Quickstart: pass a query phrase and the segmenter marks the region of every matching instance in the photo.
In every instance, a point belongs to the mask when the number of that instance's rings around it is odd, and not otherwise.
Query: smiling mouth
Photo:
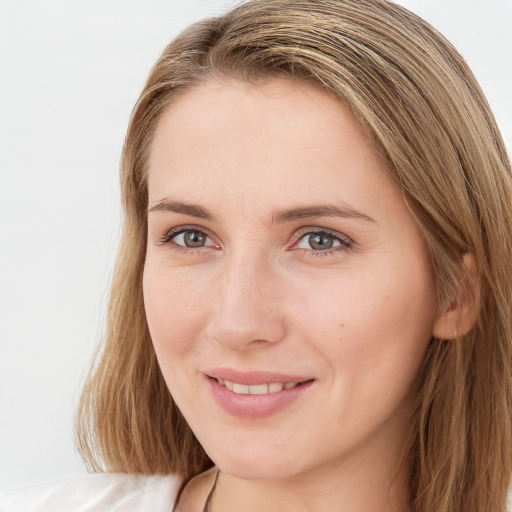
[[[266,384],[247,385],[220,378],[208,377],[211,379],[217,381],[220,385],[237,394],[248,395],[262,395],[278,393],[284,390],[288,390],[305,384],[312,381],[310,380],[299,382],[288,382],[284,383],[274,382]]]

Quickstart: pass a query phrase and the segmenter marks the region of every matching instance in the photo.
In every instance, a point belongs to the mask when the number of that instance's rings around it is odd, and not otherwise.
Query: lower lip
[[[229,390],[212,378],[206,377],[213,395],[218,404],[227,412],[232,415],[240,417],[253,418],[265,418],[277,413],[309,390],[314,381],[309,381],[305,383],[288,390],[284,389],[275,393],[269,393],[262,395],[256,395],[238,394]]]

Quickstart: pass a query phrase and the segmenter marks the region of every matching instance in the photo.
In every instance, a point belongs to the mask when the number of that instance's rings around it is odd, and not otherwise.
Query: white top
[[[174,475],[153,475],[149,476],[134,474],[97,473],[81,477],[62,480],[10,491],[0,494],[0,512],[137,512],[171,512],[181,480]]]

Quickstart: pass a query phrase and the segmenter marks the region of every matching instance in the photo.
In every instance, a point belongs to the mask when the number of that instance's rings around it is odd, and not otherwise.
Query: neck
[[[263,510],[267,512],[301,512],[320,510],[324,512],[405,512],[409,511],[408,498],[409,492],[408,488],[409,470],[405,467],[397,471],[397,465],[382,471],[387,462],[374,459],[366,465],[359,459],[356,464],[349,460],[340,462],[335,466],[318,468],[310,471],[276,480],[247,480],[221,472],[210,503],[210,511],[215,512],[240,512],[257,512]]]

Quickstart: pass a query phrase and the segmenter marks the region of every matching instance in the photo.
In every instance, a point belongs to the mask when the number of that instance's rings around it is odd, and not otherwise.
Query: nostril
[[[261,339],[255,339],[250,342],[251,344],[256,345],[267,344],[268,342],[268,341]]]

